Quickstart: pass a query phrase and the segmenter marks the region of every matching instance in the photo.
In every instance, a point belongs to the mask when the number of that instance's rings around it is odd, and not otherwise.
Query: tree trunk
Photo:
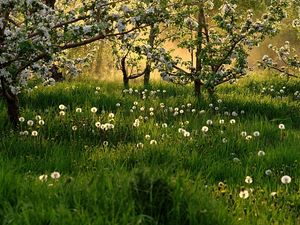
[[[123,73],[123,83],[124,89],[129,89],[129,79],[126,75],[125,77]]]
[[[2,96],[5,100],[7,104],[7,113],[10,121],[12,125],[16,128],[18,128],[19,124],[19,115],[20,117],[19,108],[19,100],[17,95],[13,93],[12,92],[8,87],[7,89],[4,83],[4,79],[1,79],[1,82]]]
[[[151,65],[151,59],[147,59],[147,61],[144,77],[144,87],[148,87],[150,84]],[[153,23],[150,28],[150,32],[149,36],[148,43],[151,47],[152,48],[154,47],[156,35],[157,35],[157,29]]]
[[[201,81],[198,79],[197,78],[194,82],[194,88],[195,96],[199,98],[201,95]]]
[[[194,79],[194,86],[195,96],[199,98],[200,96],[201,98],[201,89],[202,83],[201,78],[202,68],[203,68],[201,55],[202,53],[202,46],[204,37],[203,36],[203,32],[202,32],[206,25],[205,22],[204,6],[202,2],[200,2],[198,8],[199,12],[198,13],[198,24],[199,24],[197,32],[197,43],[196,62],[196,76]]]
[[[151,66],[151,64],[147,64],[146,67],[144,77],[144,87],[149,87],[150,83]]]

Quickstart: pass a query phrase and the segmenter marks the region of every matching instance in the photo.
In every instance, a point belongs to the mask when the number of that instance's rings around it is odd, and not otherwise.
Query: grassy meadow
[[[62,83],[48,87],[39,86],[20,96],[22,122],[19,130],[14,132],[8,121],[4,101],[0,101],[0,224],[53,224],[57,225],[78,224],[95,224],[136,225],[140,224],[185,225],[229,225],[268,224],[281,225],[300,224],[300,82],[296,80],[287,81],[276,78],[262,78],[247,78],[236,85],[225,85],[217,89],[216,96],[212,98],[205,94],[199,101],[193,97],[193,88],[157,82],[146,90],[137,84],[124,91],[120,83],[91,81],[75,81]]]

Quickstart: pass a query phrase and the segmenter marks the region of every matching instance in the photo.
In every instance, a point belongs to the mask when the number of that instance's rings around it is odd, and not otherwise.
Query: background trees
[[[87,1],[69,0],[57,2],[53,0],[40,1],[36,0],[10,0],[0,2],[0,74],[2,94],[7,103],[10,120],[17,126],[19,113],[18,94],[33,75],[38,75],[42,80],[58,72],[60,66],[71,74],[77,73],[76,64],[81,64],[91,58],[91,54],[85,53],[80,58],[70,59],[67,50],[91,44],[99,40],[109,40],[115,43],[114,53],[119,62],[119,66],[123,73],[123,79],[126,87],[129,79],[144,76],[144,85],[149,84],[150,72],[157,68],[162,77],[166,80],[181,84],[194,83],[196,96],[200,96],[202,86],[212,92],[217,85],[227,82],[233,82],[246,74],[248,51],[263,41],[265,37],[276,34],[278,24],[285,16],[286,1],[264,1],[256,5],[256,9],[265,9],[265,13],[258,19],[259,15],[255,15],[252,10],[244,11],[250,6],[254,5],[255,1],[219,1],[165,0],[157,1],[145,0],[141,1],[99,0]],[[172,42],[176,48],[182,48],[189,52],[189,59],[184,59],[173,54],[165,46],[167,42]],[[293,24],[298,24],[296,19]],[[163,34],[163,30],[169,31]]]

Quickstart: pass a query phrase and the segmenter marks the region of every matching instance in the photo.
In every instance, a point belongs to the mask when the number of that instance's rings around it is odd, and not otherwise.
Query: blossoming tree
[[[291,45],[289,41],[285,41],[284,45],[279,47],[275,46],[271,44],[270,43],[269,48],[275,52],[277,56],[276,58],[273,58],[267,55],[264,55],[262,59],[259,63],[259,66],[265,69],[269,69],[278,73],[280,73],[281,76],[289,78],[294,77],[299,78],[300,70],[300,60],[299,56],[295,53],[296,51]],[[296,12],[296,19],[295,16],[292,20],[292,27],[300,32],[300,2],[295,0],[292,5],[294,7],[292,7]]]
[[[123,0],[91,0],[87,1],[67,0],[57,2],[54,0],[41,1],[37,0],[6,0],[0,2],[0,75],[2,95],[7,102],[8,114],[11,121],[16,127],[18,123],[19,111],[18,94],[25,85],[32,74],[38,74],[42,79],[50,75],[49,71],[55,62],[63,58],[61,55],[65,50],[89,44],[98,40],[105,39],[110,37],[124,35],[141,28],[148,26],[147,21],[147,16],[144,8],[137,4],[135,8],[129,12],[125,10],[125,5],[131,3],[131,1]]]
[[[201,91],[201,87],[205,87],[212,93],[217,85],[227,82],[233,82],[246,75],[248,64],[247,65],[248,50],[258,45],[263,41],[266,36],[275,35],[277,32],[277,25],[286,15],[284,10],[287,5],[285,1],[275,1],[267,8],[266,13],[262,15],[261,19],[255,19],[252,10],[248,10],[245,14],[237,8],[236,0],[224,1],[222,5],[218,10],[214,9],[214,5],[212,1],[206,0],[199,1],[187,0],[178,11],[178,15],[172,22],[178,27],[179,33],[177,41],[179,47],[187,49],[190,53],[190,60],[184,60],[179,57],[174,57],[166,51],[162,52],[158,58],[157,64],[163,78],[173,82],[185,84],[193,82],[196,96],[200,96]]]

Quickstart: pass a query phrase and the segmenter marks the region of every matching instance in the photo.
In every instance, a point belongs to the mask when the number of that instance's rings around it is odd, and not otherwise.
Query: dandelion
[[[61,175],[60,174],[59,172],[55,171],[51,173],[51,178],[54,179],[59,179]]]
[[[22,124],[25,120],[25,118],[23,117],[19,117],[19,120]]]
[[[60,111],[61,110],[65,110],[67,107],[65,105],[61,104],[59,106]]]
[[[265,172],[266,175],[269,176],[273,173],[272,172],[270,169],[267,169]]]
[[[134,105],[137,106],[138,104],[137,100],[136,102],[135,100]]]
[[[251,137],[253,136],[249,135],[247,137],[246,135],[246,140],[249,141],[253,138]]]
[[[168,127],[167,123],[163,123],[162,126],[162,128],[167,128]]]
[[[287,184],[291,182],[291,177],[287,175],[285,175],[281,178],[281,182],[284,184]]]
[[[154,113],[152,112],[151,111],[149,115],[151,116],[154,116]]]
[[[42,119],[40,115],[37,115],[35,118],[37,121]]]
[[[34,124],[33,120],[28,120],[27,123],[28,126],[33,126]]]
[[[113,119],[115,117],[114,113],[109,113],[108,117],[111,119]]]
[[[26,129],[23,133],[24,136],[28,136],[29,134],[29,133]]]
[[[234,111],[233,111],[231,115],[235,117],[239,116],[238,115],[238,113]]]
[[[235,157],[234,159],[233,157],[233,162],[235,163],[239,163],[240,161],[240,159]]]
[[[60,111],[59,114],[61,116],[65,116],[65,111]]]
[[[203,114],[205,113],[205,110],[202,110],[198,113]]]
[[[82,108],[76,108],[76,112],[78,113],[82,113]]]
[[[134,123],[133,124],[134,127],[139,127],[140,123],[140,120],[139,119],[135,119]]]
[[[253,180],[250,176],[246,176],[245,181],[245,183],[250,184],[254,181]]]
[[[100,87],[96,87],[96,90],[99,91],[102,89]]]
[[[224,144],[228,142],[229,141],[225,138],[223,138],[222,141]]]
[[[43,126],[45,124],[44,120],[39,120],[39,122],[38,122],[40,126]]]
[[[182,114],[184,113],[184,110],[180,110],[179,113]]]
[[[48,175],[42,174],[44,175],[40,175],[39,177],[39,180],[43,182],[47,181]]]
[[[241,190],[239,194],[239,197],[243,199],[247,199],[249,196],[249,192],[246,190]]]
[[[147,140],[151,140],[149,139],[151,138],[149,134],[147,134],[146,136],[145,134],[145,139]]]
[[[246,137],[247,136],[247,132],[246,131],[242,131],[241,134],[242,137]]]
[[[95,107],[92,107],[91,110],[92,113],[95,113],[99,110]]]
[[[96,122],[95,125],[97,128],[101,128],[101,123],[100,122]]]
[[[103,144],[104,147],[107,147],[108,145],[108,141],[104,141]]]
[[[235,119],[231,119],[230,122],[230,124],[235,124],[236,122],[236,120]]]
[[[38,136],[38,132],[36,131],[32,131],[31,135],[34,137]]]
[[[258,156],[260,157],[265,156],[265,152],[261,150],[258,152]]]
[[[277,192],[272,192],[271,191],[270,196],[274,198],[275,197],[277,196]]]
[[[278,126],[280,130],[284,130],[285,129],[285,125],[283,124],[279,124],[279,126]]]
[[[79,128],[78,127],[74,125],[73,127],[72,125],[72,130],[75,131]]]
[[[151,140],[150,143],[150,145],[157,145],[157,141],[155,140]]]
[[[185,131],[184,133],[183,131],[183,136],[186,137],[190,137],[190,132]]]
[[[122,105],[120,103],[116,103],[116,107],[120,107]]]
[[[141,107],[140,110],[140,111],[144,111],[145,109],[145,107]]]
[[[191,112],[194,113],[196,112],[196,109],[192,109]]]
[[[144,146],[144,144],[140,142],[141,143],[139,143],[135,146],[138,148],[143,148]]]
[[[259,137],[260,136],[260,132],[259,131],[255,131],[253,134],[254,137]]]
[[[219,124],[224,124],[226,122],[222,119],[220,119],[219,122]]]
[[[211,120],[207,120],[206,123],[208,125],[212,125],[213,123],[213,121]]]
[[[201,130],[203,133],[207,133],[209,129],[208,128],[207,126],[203,126]]]

